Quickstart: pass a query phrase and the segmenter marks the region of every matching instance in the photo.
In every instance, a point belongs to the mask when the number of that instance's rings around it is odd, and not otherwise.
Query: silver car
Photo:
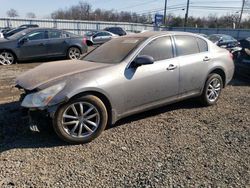
[[[118,120],[127,116],[162,106],[192,97],[199,97],[201,102],[205,105],[214,105],[218,100],[222,90],[232,79],[234,72],[234,66],[231,54],[226,50],[218,47],[208,40],[201,36],[183,32],[146,32],[139,34],[129,35],[112,40],[99,47],[87,55],[81,60],[54,62],[43,64],[23,74],[17,78],[17,86],[25,91],[22,97],[22,107],[28,109],[33,119],[33,124],[37,125],[36,114],[45,114],[53,120],[53,127],[58,136],[64,140],[71,143],[85,143],[90,141],[99,136],[108,124],[113,124]]]
[[[107,31],[90,31],[86,33],[85,36],[84,35],[87,45],[90,46],[95,45],[102,44],[114,38],[120,37],[119,36]]]

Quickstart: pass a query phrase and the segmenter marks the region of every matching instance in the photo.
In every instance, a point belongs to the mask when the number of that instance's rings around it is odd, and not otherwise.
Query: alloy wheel
[[[74,47],[72,47],[71,49],[70,47],[69,54],[69,58],[72,59],[80,59],[81,55],[81,53],[79,49]]]
[[[63,128],[66,133],[72,137],[79,138],[85,138],[90,136],[97,130],[100,123],[100,114],[96,107],[92,104],[88,102],[77,102],[72,104],[63,112],[62,121]]]
[[[0,55],[0,64],[5,65],[10,65],[14,63],[15,59],[15,58],[12,53],[8,52],[2,52]]]
[[[213,78],[210,82],[208,86],[207,93],[207,99],[211,102],[213,102],[217,100],[220,94],[222,87],[222,85],[219,79],[217,78]]]

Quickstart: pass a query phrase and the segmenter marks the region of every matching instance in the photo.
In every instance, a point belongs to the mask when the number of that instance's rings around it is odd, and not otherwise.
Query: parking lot
[[[190,100],[154,110],[124,119],[109,128],[97,139],[87,145],[68,145],[58,139],[53,131],[38,133],[31,132],[27,126],[27,122],[22,119],[18,104],[19,92],[14,86],[14,80],[17,75],[42,63],[26,63],[10,66],[0,66],[0,73],[0,187],[71,187],[75,186],[84,187],[168,187],[246,187],[250,186],[250,162],[249,158],[250,152],[250,94],[249,83],[235,78],[223,92],[222,96],[217,105],[206,108],[201,107],[195,100]]]

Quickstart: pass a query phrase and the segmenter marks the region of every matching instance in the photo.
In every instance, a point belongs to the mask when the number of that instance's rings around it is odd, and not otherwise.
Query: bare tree
[[[6,13],[8,17],[18,17],[19,15],[17,11],[18,10],[12,9],[11,9],[6,12]]]
[[[36,18],[36,17],[35,13],[31,12],[28,12],[26,15],[27,18]]]

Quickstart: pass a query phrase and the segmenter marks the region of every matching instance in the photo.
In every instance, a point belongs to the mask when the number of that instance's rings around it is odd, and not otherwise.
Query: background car
[[[4,32],[2,38],[7,37],[9,37],[15,34],[28,28],[35,28],[40,27],[38,25],[34,24],[24,24],[26,25],[22,25],[17,28],[12,29],[6,32]]]
[[[70,64],[66,61],[43,64],[19,76],[16,83],[17,87],[24,90],[22,101],[22,106],[26,109],[32,109],[33,116],[29,117],[36,123],[30,126],[38,125],[42,118],[41,110],[52,119],[54,129],[58,136],[64,140],[71,143],[87,143],[99,136],[108,124],[112,124],[124,117],[137,113],[189,98],[195,97],[199,97],[202,104],[207,106],[216,104],[220,96],[222,89],[231,81],[234,71],[234,64],[230,53],[226,50],[218,47],[210,41],[197,35],[181,32],[147,32],[117,38],[105,43],[88,54],[81,60],[76,60]]]
[[[116,38],[119,36],[117,35],[116,35],[110,32],[106,31],[91,31],[87,32],[84,36],[87,44],[89,46],[100,44],[102,44],[114,38]]]
[[[123,28],[119,27],[108,27],[103,30],[108,31],[114,34],[121,36],[127,35],[127,33]]]
[[[199,35],[203,37],[208,38],[208,35],[207,35],[203,33],[196,33]]]
[[[236,74],[242,77],[247,78],[250,80],[250,38],[246,38],[239,41],[241,45],[242,49],[239,54],[236,60],[235,59]]]
[[[229,49],[239,46],[239,42],[234,38],[231,36],[223,34],[213,34],[208,37],[208,39],[220,47],[224,48]]]
[[[0,31],[0,38],[4,38],[4,33],[5,33],[11,30],[11,28],[9,27],[4,27],[6,28],[2,28]]]
[[[87,46],[85,42],[82,37],[68,32],[56,29],[46,28],[29,28],[15,34],[9,37],[0,40],[0,64],[6,65],[15,63],[17,61],[37,59],[51,57],[66,57],[70,59],[79,59],[82,53],[87,53]]]

